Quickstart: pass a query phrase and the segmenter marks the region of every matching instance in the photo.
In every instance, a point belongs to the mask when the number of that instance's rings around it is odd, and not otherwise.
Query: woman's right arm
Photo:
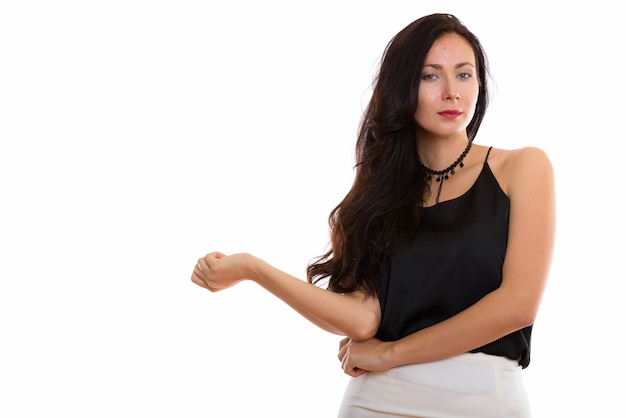
[[[361,292],[355,292],[343,295],[321,288],[299,279],[274,267],[263,260],[246,253],[235,254],[227,256],[218,252],[213,252],[199,259],[192,275],[192,282],[213,292],[228,288],[243,280],[252,280],[273,294],[315,325],[326,331],[360,341],[366,340],[374,336],[380,323],[380,306],[377,298],[368,296]]]

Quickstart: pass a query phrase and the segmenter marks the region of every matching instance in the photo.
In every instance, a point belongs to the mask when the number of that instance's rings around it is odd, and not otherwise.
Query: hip
[[[370,372],[349,381],[340,410],[339,417],[357,418],[394,416],[407,417],[478,417],[482,418],[495,417],[530,417],[530,409],[521,374],[521,368],[516,361],[505,358],[481,353],[466,353],[451,358],[433,362],[400,366],[384,372]]]

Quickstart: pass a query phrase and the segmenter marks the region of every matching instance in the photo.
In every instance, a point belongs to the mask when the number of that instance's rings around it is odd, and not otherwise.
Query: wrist
[[[388,370],[397,366],[396,361],[397,357],[396,352],[396,346],[395,341],[384,342],[384,348],[382,354],[382,360],[385,370]]]
[[[260,268],[261,260],[251,254],[245,253],[244,255],[245,265],[247,273],[247,278],[250,280],[258,283],[261,276],[260,272]]]

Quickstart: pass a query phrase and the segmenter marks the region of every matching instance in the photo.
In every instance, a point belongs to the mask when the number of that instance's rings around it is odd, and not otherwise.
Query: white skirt
[[[337,418],[372,418],[391,417],[436,418],[510,418],[529,418],[531,414],[527,396],[518,362],[503,357],[477,353],[468,353],[448,359],[428,363],[402,366],[383,372],[371,372],[349,380]]]

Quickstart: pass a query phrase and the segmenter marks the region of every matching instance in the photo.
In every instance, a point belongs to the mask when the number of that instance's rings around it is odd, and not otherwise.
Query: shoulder
[[[553,181],[553,168],[549,157],[543,149],[532,146],[515,149],[501,149],[493,148],[489,158],[489,162],[490,166],[502,188],[509,197],[517,192],[527,192],[529,188],[535,187],[541,183],[550,185]]]

